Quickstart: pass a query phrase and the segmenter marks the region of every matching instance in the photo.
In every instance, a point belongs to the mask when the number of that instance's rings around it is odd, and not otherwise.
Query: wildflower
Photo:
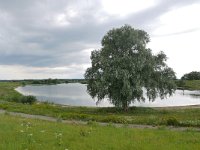
[[[42,133],[43,133],[46,131],[44,130],[39,131]]]
[[[19,131],[22,133],[25,131],[21,130]]]

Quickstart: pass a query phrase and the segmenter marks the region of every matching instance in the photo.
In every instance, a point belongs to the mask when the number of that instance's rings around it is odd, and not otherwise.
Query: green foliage
[[[2,102],[0,104],[0,109],[4,109],[8,111],[19,112],[30,114],[42,115],[56,117],[54,118],[59,118],[58,121],[63,120],[74,120],[91,121],[113,123],[131,124],[164,125],[168,125],[166,121],[170,118],[177,118],[180,124],[177,126],[185,126],[200,127],[200,109],[198,108],[171,108],[168,109],[164,108],[154,109],[156,108],[143,108],[131,107],[126,113],[122,109],[116,108],[100,108],[78,107],[64,107],[57,105],[48,104],[36,103],[32,105],[24,105],[20,103]]]
[[[175,117],[171,117],[169,118],[168,118],[166,122],[168,124],[166,125],[178,126],[180,124],[176,118]]]
[[[33,84],[58,84],[63,83],[61,81],[57,79],[53,79],[49,78],[50,79],[38,80],[34,80],[30,83]]]
[[[191,72],[186,74],[185,74],[180,78],[183,80],[200,80],[200,72],[194,71]]]
[[[89,130],[84,128],[81,128],[80,132],[80,136],[84,136],[82,137],[89,136],[90,135],[92,130],[90,128]]]
[[[36,97],[32,96],[24,96],[16,91],[15,88],[16,88],[21,85],[23,85],[26,83],[24,82],[20,82],[22,83],[16,82],[0,82],[0,100],[15,102],[19,103],[23,103],[32,104],[37,100]]]
[[[32,104],[37,101],[37,100],[35,96],[28,95],[30,96],[22,96],[20,102],[24,104]]]
[[[25,96],[19,95],[21,96],[15,95],[11,95],[13,96],[9,96],[4,99],[4,100],[14,102],[26,104],[32,104],[37,101],[36,97],[34,96],[28,95],[30,96]]]
[[[95,121],[91,121],[90,119],[87,123],[87,125],[94,127],[99,126],[99,124]]]
[[[28,80],[22,81],[28,84],[40,84],[51,85],[65,83],[80,83],[85,84],[87,83],[86,80],[82,79],[54,79],[48,78],[50,79],[44,79],[32,80]]]
[[[179,89],[182,89],[185,90],[183,89],[188,90],[200,90],[200,80],[176,80],[176,85],[177,85]]]
[[[3,100],[11,101],[12,100],[16,98],[16,102],[22,95],[21,94],[16,91],[15,92],[15,88],[16,88],[21,85],[20,83],[16,82],[0,82],[0,101]]]
[[[150,49],[146,48],[146,44],[150,41],[149,35],[144,31],[135,29],[128,25],[126,25],[120,28],[110,30],[103,38],[101,42],[103,47],[99,50],[92,51],[91,56],[92,67],[88,68],[85,74],[85,78],[88,82],[87,88],[88,92],[93,98],[97,96],[98,102],[107,97],[113,105],[120,107],[124,107],[122,108],[127,109],[130,103],[134,103],[136,101],[144,101],[144,88],[146,91],[148,99],[153,101],[157,96],[164,98],[167,94],[172,95],[175,89],[175,84],[173,80],[175,78],[175,74],[173,70],[167,66],[166,62],[167,58],[165,54],[161,52],[157,55],[153,55]]]
[[[185,81],[183,80],[175,80],[175,81],[177,88],[183,88],[185,85]]]

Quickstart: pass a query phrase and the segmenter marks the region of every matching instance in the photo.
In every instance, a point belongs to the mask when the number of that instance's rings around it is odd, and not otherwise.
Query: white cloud
[[[191,5],[176,9],[166,13],[160,17],[160,27],[156,29],[153,33],[155,35],[162,35],[176,33],[185,32],[189,31],[193,29],[199,29],[200,31],[200,19],[197,18],[200,16],[200,4],[194,4],[192,5]]]
[[[200,71],[200,63],[199,59],[200,53],[200,47],[199,43],[200,35],[200,31],[195,31],[197,32],[194,32],[182,34],[168,36],[156,37],[152,38],[151,41],[148,46],[152,49],[154,53],[156,53],[161,50],[165,52],[168,58],[168,63],[170,67],[172,67],[177,74],[178,78],[179,78],[184,74],[193,71]]]
[[[70,23],[67,19],[65,14],[60,14],[55,17],[55,21],[56,25],[61,26],[71,25],[70,24]]]
[[[134,13],[145,9],[149,7],[151,7],[155,4],[155,0],[102,0],[102,4],[104,9],[108,14],[112,15],[125,16],[131,13]]]
[[[28,67],[20,65],[0,65],[1,75],[0,73],[1,80],[18,79],[34,79],[53,78],[61,78],[65,79],[70,78],[83,78],[83,73],[88,65],[89,64],[76,65],[78,64],[74,64],[72,65],[60,67],[52,67],[54,68],[46,67]]]
[[[154,50],[154,52],[163,51],[167,54],[169,66],[173,68],[176,73],[177,71],[177,77],[179,78],[184,74],[193,71],[200,71],[200,63],[199,59],[200,53],[199,49],[200,49],[199,41],[200,37],[200,21],[198,18],[200,15],[200,4],[195,4],[191,5],[179,8],[166,13],[160,17],[160,26],[150,34],[152,34],[151,44],[150,42],[148,46]]]

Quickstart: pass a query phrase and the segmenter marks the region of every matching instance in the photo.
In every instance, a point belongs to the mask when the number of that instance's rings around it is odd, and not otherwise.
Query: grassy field
[[[20,83],[16,82],[0,82],[0,100],[5,100],[9,101],[13,99],[21,96],[21,94],[14,90],[15,88],[21,85]]]
[[[179,89],[192,90],[200,90],[200,80],[176,80],[175,82],[177,86]]]
[[[200,90],[200,80],[190,80],[192,81],[187,80],[189,81],[184,81],[184,85],[185,89],[194,90]]]
[[[166,125],[185,126],[200,127],[200,108],[184,108],[164,109],[144,108],[134,107],[130,108],[128,112],[124,112],[120,109],[114,108],[101,108],[79,107],[64,107],[56,105],[50,104],[39,104],[27,105],[18,103],[8,102],[3,102],[3,100],[0,104],[0,108],[9,111],[17,112],[21,112],[31,114],[43,115],[55,117],[62,119],[80,120],[87,121],[108,122],[130,124],[136,124],[159,125]]]
[[[26,119],[18,117],[14,117],[4,114],[6,115],[0,115],[0,149],[4,150],[17,150],[26,149],[31,150],[42,149],[69,150],[120,150],[141,149],[145,150],[146,149],[150,150],[159,149],[165,150],[174,149],[188,150],[195,149],[200,149],[200,145],[199,141],[200,137],[200,132],[196,132],[192,130],[182,131],[175,131],[165,130],[164,128],[156,129],[132,129],[124,127],[120,128],[113,127],[112,125],[104,127],[98,126],[97,124],[83,125],[68,125],[60,123],[55,122],[55,123],[46,121]]]

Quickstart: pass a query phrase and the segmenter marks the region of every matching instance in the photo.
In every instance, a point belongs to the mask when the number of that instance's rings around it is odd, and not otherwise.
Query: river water
[[[39,101],[45,101],[52,102],[56,104],[70,105],[75,106],[90,106],[105,107],[109,107],[113,106],[106,99],[102,101],[97,106],[96,103],[96,99],[92,99],[85,89],[87,89],[86,85],[77,83],[70,83],[66,84],[48,85],[28,85],[23,87],[19,87],[15,89],[24,95],[31,95],[36,96]],[[162,99],[158,98],[153,102],[149,102],[147,99],[145,102],[136,102],[132,105],[136,106],[149,107],[158,107],[177,106],[196,105],[200,105],[200,91],[191,91],[185,90],[184,92],[181,90],[176,90],[175,94],[172,96],[166,99],[160,100]]]

